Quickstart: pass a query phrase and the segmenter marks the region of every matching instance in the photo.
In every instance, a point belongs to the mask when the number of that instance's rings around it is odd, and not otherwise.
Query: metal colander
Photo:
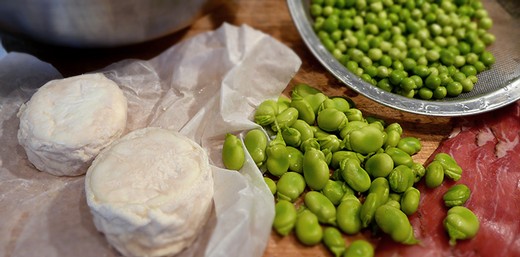
[[[473,90],[455,97],[447,97],[441,100],[424,100],[413,98],[408,98],[382,90],[366,82],[348,70],[325,49],[312,28],[312,19],[309,13],[310,0],[287,0],[289,9],[294,22],[305,43],[314,55],[329,72],[353,90],[377,102],[396,109],[412,113],[436,116],[458,116],[474,114],[485,112],[499,108],[520,99],[520,0],[482,0],[483,4],[493,21],[493,25],[490,32],[496,36],[496,41],[487,48],[495,57],[496,61],[490,70],[483,71],[477,75],[478,81],[475,85]]]

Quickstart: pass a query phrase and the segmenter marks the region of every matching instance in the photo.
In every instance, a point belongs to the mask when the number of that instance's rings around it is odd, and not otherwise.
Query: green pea
[[[401,210],[407,215],[411,215],[417,211],[419,205],[420,197],[420,191],[413,187],[409,187],[403,194],[400,200],[400,202]]]
[[[303,210],[298,216],[296,221],[295,230],[297,239],[303,244],[309,246],[318,244],[322,240],[323,234],[323,230],[318,220],[317,216],[308,210]]]
[[[414,162],[411,166],[412,171],[415,177],[414,181],[415,183],[419,181],[424,176],[426,171],[424,166],[420,163]]]
[[[471,192],[469,188],[466,185],[462,184],[458,184],[449,188],[447,192],[443,195],[443,199],[446,206],[448,207],[459,206],[464,205],[467,200],[469,199]]]
[[[297,94],[301,96],[301,97],[305,97],[309,95],[314,95],[319,93],[323,93],[320,90],[310,86],[310,85],[303,83],[297,83],[292,90],[292,94]]]
[[[321,191],[322,194],[328,198],[333,205],[338,205],[341,201],[345,193],[344,189],[344,182],[329,179],[326,184]]]
[[[248,152],[257,166],[261,166],[265,161],[267,157],[266,155],[267,141],[267,136],[262,130],[258,129],[252,129],[246,133],[244,139],[244,143]]]
[[[276,184],[271,178],[267,177],[263,177],[264,179],[264,181],[268,187],[271,193],[274,195],[276,194],[277,190]]]
[[[336,219],[338,227],[345,233],[351,235],[358,233],[361,229],[361,221],[359,216],[361,204],[358,198],[353,195],[347,194],[337,208],[337,215]]]
[[[435,188],[441,185],[444,179],[444,170],[442,164],[438,161],[433,161],[426,167],[425,180],[425,184],[430,188]]]
[[[296,92],[293,91],[292,95],[292,99],[291,106],[292,107],[298,110],[299,117],[298,118],[304,121],[308,124],[314,124],[315,118],[315,113],[311,105],[301,96]]]
[[[361,154],[351,151],[342,150],[340,151],[333,152],[332,157],[331,164],[330,164],[332,168],[337,169],[340,167],[340,162],[345,159],[348,158],[358,159],[359,161],[363,161],[364,157]]]
[[[276,132],[280,130],[285,127],[291,127],[295,122],[298,118],[298,111],[296,108],[290,107],[281,112],[276,116],[274,124],[271,125],[271,129]]]
[[[365,169],[368,173],[370,175],[373,177],[384,177],[388,176],[394,167],[394,163],[392,159],[389,154],[382,152],[384,153],[377,153],[374,155],[368,158],[365,164]]]
[[[375,152],[383,146],[384,140],[384,136],[382,131],[373,126],[367,126],[353,131],[348,134],[344,139],[345,147],[350,150],[363,154],[367,154]]]
[[[276,117],[278,114],[278,103],[273,100],[269,99],[262,102],[257,108],[255,114],[254,119],[256,123],[262,126],[266,126],[271,124],[275,122]]]
[[[225,138],[222,151],[222,160],[224,165],[227,169],[234,170],[240,170],[245,162],[245,153],[240,139],[236,136],[228,133]]]
[[[330,200],[326,196],[319,192],[315,191],[310,191],[305,194],[304,201],[306,207],[317,216],[320,223],[335,225],[336,223],[336,208]]]
[[[345,127],[348,121],[346,115],[342,112],[336,109],[332,108],[327,108],[329,109],[325,109],[318,113],[317,119],[317,123],[320,128],[326,131],[331,132],[335,131],[340,130],[344,127]]]
[[[275,216],[273,222],[273,227],[279,234],[283,236],[287,236],[293,229],[296,223],[297,219],[297,212],[294,204],[286,200],[279,200],[275,205]]]
[[[282,136],[287,146],[299,147],[301,143],[301,134],[297,129],[293,128],[289,128],[285,127],[287,128],[282,128]]]
[[[306,184],[304,179],[302,175],[298,173],[294,172],[288,172],[281,176],[277,183],[277,196],[278,200],[285,200],[293,202],[302,194],[305,189]]]
[[[473,238],[477,233],[480,227],[480,223],[477,216],[469,209],[465,207],[461,206],[455,206],[449,209],[447,215],[444,221],[444,226],[449,235],[450,239],[450,245],[456,245],[456,240],[463,240]]]
[[[396,166],[402,165],[409,166],[409,167],[413,164],[413,160],[412,157],[402,150],[398,148],[394,147],[390,147],[385,150],[385,152],[391,157],[394,162],[395,167]]]
[[[301,151],[291,146],[287,146],[286,148],[288,155],[287,154],[289,165],[288,170],[293,171],[300,173],[302,173],[303,159],[303,153],[299,152]]]
[[[462,170],[462,169],[453,158],[449,155],[445,153],[438,153],[434,158],[434,160],[438,161],[442,165],[444,170],[444,174],[455,181],[457,181],[461,178]]]
[[[341,233],[337,228],[333,227],[328,227],[323,230],[323,242],[330,251],[337,257],[341,257],[345,251],[346,247],[346,246],[345,242]]]
[[[385,204],[376,209],[375,219],[377,224],[382,231],[389,235],[396,242],[404,244],[410,245],[418,243],[418,240],[415,238],[413,228],[410,223],[407,216],[401,210],[387,204]]]
[[[324,154],[320,150],[312,149],[312,148],[307,150],[304,154],[303,159],[303,172],[305,180],[308,186],[313,190],[320,190],[324,187],[328,180],[330,175],[330,171],[328,166],[326,162]]]
[[[380,177],[373,180],[370,187],[369,192],[364,202],[361,207],[360,213],[360,217],[363,227],[367,227],[373,220],[376,211],[378,207],[387,202],[389,198],[389,194],[390,190],[388,181],[384,178]]]
[[[402,193],[404,192],[414,184],[415,178],[415,177],[412,170],[407,166],[403,165],[398,165],[392,170],[388,176],[388,182],[389,180],[390,187],[394,192],[398,193]]]
[[[341,129],[339,135],[340,133],[340,137],[344,139],[351,132],[357,130],[366,126],[369,124],[363,121],[351,121],[347,123],[346,126]]]
[[[344,255],[342,256],[345,257],[373,257],[374,255],[374,249],[372,245],[368,242],[364,240],[360,239],[361,240],[356,240],[351,243],[346,250]]]
[[[341,176],[350,187],[354,190],[358,192],[363,192],[367,191],[370,187],[371,181],[370,177],[366,171],[361,167],[359,160],[348,158],[340,162]]]
[[[422,145],[419,139],[414,137],[403,137],[405,138],[401,138],[397,145],[397,147],[405,152],[410,155],[413,155],[420,151],[422,147]]]
[[[280,131],[278,133],[275,139],[269,143],[269,145],[266,150],[267,157],[266,164],[267,169],[272,175],[279,176],[283,175],[289,168],[289,158],[287,149]]]

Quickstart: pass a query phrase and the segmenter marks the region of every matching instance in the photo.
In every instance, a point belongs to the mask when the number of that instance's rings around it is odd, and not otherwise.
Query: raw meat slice
[[[463,257],[478,256],[520,256],[520,100],[506,107],[489,113],[456,119],[456,128],[449,138],[444,140],[426,163],[430,162],[437,153],[444,152],[452,155],[463,169],[462,178],[457,182],[447,179],[439,188],[429,189],[421,182],[418,186],[422,193],[419,212],[409,218],[415,230],[416,237],[423,241],[419,245],[405,246],[386,240],[381,240],[377,248],[377,256],[419,256],[423,257],[444,256],[459,256]],[[475,213],[480,221],[480,229],[474,239],[458,241],[456,246],[450,247],[448,243],[449,239],[443,227],[442,223],[448,209],[444,205],[442,197],[449,187],[459,183],[464,183],[471,189],[472,195],[465,205]]]

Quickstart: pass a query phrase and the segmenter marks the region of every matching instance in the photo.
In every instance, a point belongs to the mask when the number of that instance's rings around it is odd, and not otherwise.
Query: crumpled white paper
[[[216,30],[200,34],[170,48],[155,58],[148,61],[138,60],[127,60],[111,65],[100,71],[120,85],[129,101],[128,131],[148,126],[159,126],[177,130],[199,143],[209,154],[212,165],[215,186],[214,211],[202,234],[192,246],[178,256],[262,256],[269,238],[274,211],[273,198],[250,156],[240,172],[225,170],[221,162],[221,147],[226,133],[231,132],[237,134],[258,126],[251,121],[254,110],[263,100],[277,98],[301,65],[301,61],[293,51],[271,37],[244,25],[238,27],[225,24]],[[51,65],[44,63],[29,55],[18,53],[10,53],[0,59],[0,250],[5,256],[120,256],[108,244],[103,235],[96,231],[84,195],[84,177],[56,177],[36,170],[28,161],[22,147],[18,145],[16,135],[19,121],[16,114],[21,104],[29,99],[38,87],[52,79],[62,77]]]

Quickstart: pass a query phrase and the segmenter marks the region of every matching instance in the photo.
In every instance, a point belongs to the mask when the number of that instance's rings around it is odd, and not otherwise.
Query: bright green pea
[[[368,158],[364,166],[366,171],[373,177],[386,177],[391,172],[394,167],[394,163],[391,157],[386,153],[378,153]]]
[[[360,239],[361,240],[356,240],[351,243],[346,250],[344,255],[342,256],[345,257],[373,257],[374,255],[374,249],[372,245],[368,242],[364,240]]]
[[[278,105],[276,101],[270,99],[262,102],[257,108],[255,114],[254,119],[256,123],[262,126],[266,126],[272,124],[276,119],[277,114],[278,116]]]
[[[318,220],[317,216],[308,210],[303,210],[298,216],[296,221],[295,230],[297,239],[304,245],[315,245],[319,243],[322,239],[323,235],[323,230]]]
[[[412,157],[402,150],[396,147],[390,147],[385,150],[385,152],[391,157],[394,162],[394,166],[403,165],[410,167],[413,163],[413,161]]]
[[[469,199],[471,192],[469,188],[466,185],[462,184],[458,184],[449,188],[447,192],[443,195],[443,199],[446,206],[448,207],[459,206],[464,205],[467,200]]]
[[[245,153],[240,139],[236,136],[228,133],[225,138],[222,151],[222,160],[224,165],[227,169],[234,170],[240,170],[244,164],[245,160]]]
[[[275,216],[273,222],[273,227],[279,234],[283,236],[287,236],[291,232],[295,226],[297,219],[297,212],[294,204],[286,200],[279,200],[275,205]]]
[[[277,196],[278,200],[286,200],[292,202],[299,198],[305,189],[306,184],[304,179],[302,175],[298,173],[294,172],[287,172],[281,176],[277,183]]]
[[[267,137],[265,133],[260,129],[252,129],[245,134],[244,141],[247,150],[256,164],[257,166],[261,166],[265,161],[267,157],[266,155],[267,141]]]
[[[323,234],[323,242],[328,249],[337,257],[341,257],[345,251],[346,249],[346,245],[342,235],[340,231],[335,227],[328,227],[324,229]]]
[[[360,217],[363,227],[367,227],[373,220],[377,208],[388,201],[390,189],[388,180],[384,178],[380,177],[373,180],[369,190],[369,192],[364,202],[361,207],[360,212]]]
[[[342,112],[336,109],[332,108],[327,108],[329,109],[325,109],[318,113],[317,119],[317,123],[320,128],[326,131],[331,132],[335,131],[340,130],[344,127],[345,127],[348,121],[346,115]]]
[[[481,54],[479,59],[486,67],[490,67],[491,65],[495,63],[495,58],[491,52],[484,50]]]
[[[371,181],[370,177],[366,171],[361,167],[359,160],[347,158],[340,162],[341,176],[350,187],[354,190],[358,192],[363,192],[367,191],[370,187]]]
[[[442,86],[440,86],[436,88],[435,89],[433,92],[433,98],[437,99],[441,99],[445,98],[447,94],[447,90],[446,87]]]
[[[389,180],[390,187],[394,192],[398,193],[402,193],[404,192],[414,184],[415,178],[415,177],[412,170],[407,166],[403,165],[399,165],[393,169],[388,176],[388,182]]]
[[[328,180],[330,175],[330,171],[322,151],[310,148],[304,153],[303,162],[303,172],[305,180],[308,186],[313,190],[320,190],[324,187]]]
[[[348,134],[344,139],[345,147],[350,150],[363,154],[367,154],[375,152],[383,146],[384,140],[384,136],[382,131],[377,128],[373,126],[366,126],[359,129],[353,131]]]
[[[276,116],[274,124],[271,125],[271,128],[276,132],[284,128],[285,127],[291,127],[295,122],[298,118],[299,113],[297,109],[292,107],[290,107],[281,112]]]
[[[387,204],[385,204],[376,209],[375,219],[377,224],[382,231],[390,235],[393,240],[400,243],[409,245],[418,243],[418,240],[415,238],[413,229],[405,213],[404,214],[401,210]]]
[[[420,191],[413,187],[409,187],[403,194],[400,200],[400,202],[401,210],[407,215],[411,215],[417,211],[419,205],[420,199]]]
[[[419,139],[414,137],[403,137],[405,138],[401,138],[397,145],[397,147],[405,152],[410,155],[413,155],[417,153],[421,150],[422,146],[422,145]]]
[[[449,155],[445,153],[438,153],[434,158],[434,160],[440,162],[444,170],[444,174],[455,181],[457,181],[461,178],[462,170],[462,169],[453,158]]]
[[[329,179],[324,187],[321,191],[321,193],[329,199],[333,205],[338,205],[341,201],[345,193],[344,188],[344,182]]]
[[[315,191],[310,191],[305,194],[304,201],[306,207],[317,216],[320,223],[335,225],[336,223],[336,208],[330,200],[326,196],[319,192]]]
[[[274,195],[276,194],[277,190],[276,184],[271,178],[267,177],[263,177],[264,179],[264,181],[268,187],[271,193]]]
[[[315,114],[313,109],[311,105],[306,101],[305,101],[303,97],[299,95],[297,91],[293,91],[291,104],[290,106],[298,110],[298,117],[299,119],[304,121],[309,124],[314,124],[315,118]]]
[[[289,146],[287,146],[288,155],[289,163],[289,170],[301,173],[303,172],[303,154],[299,149]]]
[[[425,178],[425,182],[428,188],[435,188],[441,185],[444,179],[444,170],[442,164],[438,161],[432,161],[426,168]]]
[[[450,245],[456,245],[456,240],[463,240],[473,238],[477,233],[480,227],[480,223],[477,216],[469,209],[465,207],[461,206],[455,206],[449,209],[447,215],[444,221],[444,226],[449,235],[450,239]]]
[[[357,233],[361,230],[361,221],[359,217],[360,210],[361,204],[358,198],[353,195],[347,194],[337,208],[336,214],[337,214],[336,220],[340,230],[349,235],[353,235]]]

